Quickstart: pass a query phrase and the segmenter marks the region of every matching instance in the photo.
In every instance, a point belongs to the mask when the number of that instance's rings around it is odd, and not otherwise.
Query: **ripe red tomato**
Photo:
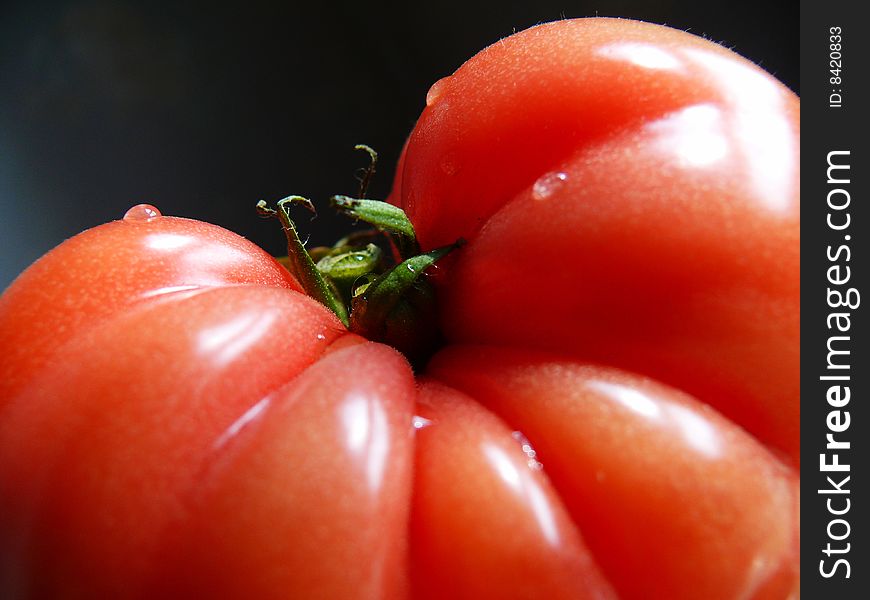
[[[5,597],[606,598],[785,598],[797,595],[799,576],[799,100],[765,72],[717,45],[675,30],[624,20],[590,19],[544,24],[488,47],[435,87],[403,153],[391,200],[409,214],[424,250],[466,239],[440,266],[437,282],[444,345],[417,377],[397,351],[348,332],[330,311],[307,296],[285,269],[252,244],[218,227],[134,209],[123,220],[96,227],[62,244],[24,272],[0,299],[0,581]]]

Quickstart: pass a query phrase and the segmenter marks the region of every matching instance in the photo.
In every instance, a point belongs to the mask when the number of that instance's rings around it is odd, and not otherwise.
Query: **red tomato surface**
[[[307,296],[287,271],[253,244],[219,227],[134,209],[124,219],[86,231],[53,250],[21,275],[0,299],[0,588],[4,597],[470,598],[796,598],[799,579],[799,100],[763,71],[719,46],[675,30],[624,20],[590,19],[547,24],[516,34],[486,49],[434,87],[402,156],[391,201],[407,210],[424,249],[467,239],[441,266],[438,287],[445,344],[418,377],[397,351],[347,332],[331,312]]]

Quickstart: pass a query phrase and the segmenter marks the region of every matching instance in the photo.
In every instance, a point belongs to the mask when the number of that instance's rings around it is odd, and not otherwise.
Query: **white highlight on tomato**
[[[145,245],[150,248],[156,250],[173,250],[194,244],[196,241],[193,236],[184,235],[173,233],[156,233],[145,237]]]
[[[248,409],[221,434],[216,440],[213,445],[216,450],[222,447],[233,438],[238,435],[240,431],[259,416],[271,404],[271,399],[267,397],[262,399]]]
[[[788,210],[791,201],[799,196],[793,186],[798,179],[795,175],[799,167],[796,163],[798,134],[791,130],[789,113],[785,110],[787,93],[773,80],[749,63],[743,63],[710,51],[687,48],[686,53],[691,60],[711,74],[710,80],[717,86],[734,107],[726,115],[728,131],[732,131],[731,144],[750,177],[752,189],[762,204],[776,211]]]
[[[714,166],[728,156],[730,144],[725,132],[725,121],[719,108],[710,104],[702,104],[692,106],[671,114],[649,125],[648,129],[655,134],[657,147],[666,155],[671,153],[680,165],[687,167],[699,167]]]
[[[370,492],[375,493],[381,488],[389,451],[389,430],[386,415],[378,402],[362,395],[354,395],[342,402],[339,407],[339,417],[344,429],[345,447],[356,459],[365,472]]]
[[[635,42],[624,42],[611,44],[603,46],[597,50],[598,54],[606,58],[627,62],[644,68],[660,70],[683,70],[683,64],[677,56],[661,48],[647,44]]]
[[[535,470],[518,469],[507,453],[500,447],[490,443],[483,443],[482,451],[501,479],[523,499],[523,503],[530,506],[543,535],[549,544],[557,547],[560,543],[560,538],[554,515],[543,491],[532,475]]]
[[[279,326],[274,312],[260,313],[252,311],[239,313],[223,323],[202,330],[199,334],[197,342],[197,351],[202,358],[213,362],[218,365],[225,365],[235,360],[258,342],[269,329]]]
[[[614,402],[660,427],[664,427],[674,431],[689,446],[708,458],[716,458],[722,455],[723,441],[714,424],[700,412],[672,401],[663,400],[649,395],[640,390],[609,381],[593,380],[586,383],[588,387]]]
[[[659,419],[661,416],[661,409],[658,403],[640,391],[624,385],[607,381],[599,380],[591,380],[586,385],[590,388],[617,402],[620,405],[646,418]]]
[[[720,438],[712,424],[697,413],[682,406],[676,405],[667,406],[668,415],[689,445],[708,457],[714,458],[721,455],[721,447]]]

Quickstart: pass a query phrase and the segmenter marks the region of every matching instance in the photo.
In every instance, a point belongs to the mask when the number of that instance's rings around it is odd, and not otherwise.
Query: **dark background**
[[[275,200],[293,192],[323,202],[333,193],[355,193],[354,171],[367,161],[352,145],[365,142],[380,151],[382,168],[368,195],[384,198],[389,190],[393,168],[403,142],[423,106],[427,88],[485,46],[517,30],[562,17],[625,16],[670,25],[716,40],[757,62],[798,93],[798,4],[790,2],[598,1],[491,1],[378,3],[335,1],[316,5],[249,1],[239,5],[90,0],[0,2],[0,290],[42,253],[80,230],[121,216],[133,203],[152,202],[165,214],[193,217],[222,225],[255,241],[273,253],[283,253],[284,243],[276,224],[256,218],[253,207],[258,199]],[[324,205],[318,220],[308,225],[314,244],[334,238],[338,221]]]

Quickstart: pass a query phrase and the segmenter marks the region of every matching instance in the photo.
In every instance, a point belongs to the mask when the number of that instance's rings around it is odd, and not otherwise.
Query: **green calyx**
[[[438,338],[435,291],[425,273],[435,262],[462,245],[462,241],[424,253],[420,251],[413,225],[401,209],[382,201],[344,196],[333,196],[332,205],[347,216],[372,225],[374,229],[356,233],[344,238],[331,247],[320,247],[306,250],[290,214],[292,207],[300,206],[313,211],[313,204],[302,196],[290,196],[277,202],[274,210],[264,201],[258,202],[257,209],[260,216],[279,219],[288,242],[288,256],[278,259],[297,279],[309,295],[333,311],[348,329],[371,340],[387,343],[401,351],[414,363],[427,355]],[[372,158],[372,163],[365,173],[360,190],[362,197],[375,166],[376,154],[366,146],[357,146],[367,151]],[[387,242],[391,252],[385,252],[376,244]]]
[[[332,206],[351,218],[371,224],[386,235],[396,252],[401,256],[409,257],[419,253],[420,249],[416,239],[416,235],[413,225],[402,209],[385,202],[369,199],[353,198],[346,196],[336,195],[331,198]]]
[[[341,302],[335,293],[331,283],[321,275],[299,236],[295,224],[290,216],[290,208],[295,205],[301,205],[313,211],[313,204],[306,198],[299,196],[290,196],[276,202],[276,210],[269,208],[266,202],[262,200],[258,202],[257,207],[258,212],[261,216],[278,218],[281,224],[288,242],[288,253],[286,260],[282,262],[296,277],[309,295],[332,310],[346,327],[349,323],[349,315],[345,304]]]

